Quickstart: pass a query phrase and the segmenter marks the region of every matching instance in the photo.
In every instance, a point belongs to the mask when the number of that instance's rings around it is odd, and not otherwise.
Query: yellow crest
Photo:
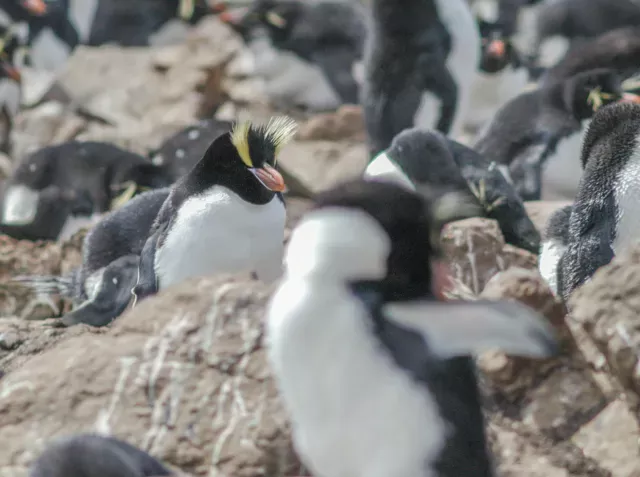
[[[231,133],[231,140],[244,164],[248,167],[254,167],[250,152],[249,143],[249,134],[253,133],[263,140],[273,145],[276,157],[284,146],[292,139],[297,130],[297,124],[293,119],[283,116],[271,118],[266,125],[254,126],[248,121],[243,122],[235,125]]]

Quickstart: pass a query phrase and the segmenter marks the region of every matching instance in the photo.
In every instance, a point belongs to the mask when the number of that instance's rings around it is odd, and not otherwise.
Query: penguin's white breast
[[[4,194],[2,216],[2,223],[6,225],[12,225],[16,226],[27,225],[33,222],[37,214],[39,199],[39,192],[20,184],[16,184],[8,187]]]
[[[283,249],[284,229],[286,213],[282,203],[276,196],[266,205],[252,205],[222,186],[214,186],[203,193],[186,200],[178,210],[172,226],[165,238],[163,246],[156,251],[155,268],[161,288],[180,282],[192,277],[222,273],[249,272],[255,271],[260,279],[269,282],[281,275]]]
[[[71,0],[68,16],[76,28],[81,43],[87,43],[90,36],[99,2],[99,0]],[[102,0],[105,1],[114,1],[112,0]]]
[[[40,31],[33,41],[30,48],[30,56],[33,64],[36,69],[43,69],[51,71],[56,71],[63,67],[71,52],[71,47],[55,35],[52,29],[47,27]]]
[[[541,275],[545,280],[555,295],[558,295],[557,273],[559,262],[567,247],[558,241],[556,240],[547,240],[542,245],[539,260],[539,265],[538,267]]]
[[[323,282],[292,278],[283,282],[270,303],[268,319],[269,354],[285,404],[292,419],[295,445],[313,474],[340,477],[363,476],[384,476],[409,477],[434,475],[427,467],[442,449],[446,429],[435,402],[429,392],[398,367],[374,336],[366,309],[343,288]]]
[[[636,149],[625,166],[618,175],[617,180],[614,186],[614,196],[617,207],[616,228],[616,236],[611,246],[615,255],[619,255],[624,252],[632,245],[638,242],[640,238],[640,151],[636,145]],[[636,138],[636,144],[640,143],[640,138]]]

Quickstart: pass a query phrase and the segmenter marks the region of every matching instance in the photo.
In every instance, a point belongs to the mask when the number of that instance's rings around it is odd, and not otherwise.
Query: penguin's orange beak
[[[440,301],[447,301],[445,293],[453,288],[448,264],[446,262],[439,260],[431,260],[432,274],[432,290],[436,298]]]
[[[21,75],[20,71],[8,62],[4,61],[0,63],[0,69],[11,79],[21,84]]]
[[[286,187],[283,177],[276,169],[266,164],[260,168],[251,168],[249,169],[252,173],[266,188],[275,192],[283,192]]]
[[[506,46],[504,40],[492,40],[489,45],[487,49],[488,54],[495,57],[502,58],[506,55]]]
[[[22,4],[24,8],[34,15],[41,16],[47,14],[47,6],[44,0],[22,0]]]
[[[626,103],[631,103],[640,104],[640,95],[629,93],[624,93],[621,98],[619,102]]]

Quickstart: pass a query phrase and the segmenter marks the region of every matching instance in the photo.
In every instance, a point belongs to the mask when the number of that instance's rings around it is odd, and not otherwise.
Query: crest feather
[[[248,121],[236,124],[231,133],[231,140],[243,162],[249,167],[253,167],[253,161],[250,155],[249,144],[249,135],[251,131],[273,145],[276,157],[281,150],[293,137],[297,131],[297,123],[292,119],[285,116],[271,118],[267,124],[257,126]]]

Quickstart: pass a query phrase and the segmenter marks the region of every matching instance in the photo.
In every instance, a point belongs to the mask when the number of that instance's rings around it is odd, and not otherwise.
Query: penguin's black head
[[[480,67],[481,71],[492,74],[501,71],[511,64],[517,67],[519,64],[519,57],[515,48],[512,43],[511,38],[505,35],[503,26],[498,22],[493,23],[478,19],[477,22],[479,27],[481,38],[481,48]]]
[[[287,268],[300,268],[305,273],[320,273],[348,282],[375,282],[386,300],[403,299],[410,297],[441,296],[448,274],[448,269],[442,260],[443,254],[440,243],[440,231],[446,222],[468,216],[469,202],[453,193],[427,200],[421,195],[389,182],[357,180],[343,184],[317,196],[314,210],[307,215],[292,235],[287,254]]]
[[[563,83],[563,97],[565,104],[577,120],[590,119],[598,109],[609,104],[617,102],[640,102],[640,96],[624,92],[622,86],[622,79],[613,69],[595,69],[575,75]]]
[[[230,132],[222,134],[209,146],[202,159],[183,180],[191,191],[195,193],[217,184],[223,185],[253,203],[266,203],[276,194],[285,191],[285,184],[281,175],[275,168],[277,157],[281,149],[294,137],[297,127],[296,122],[286,117],[272,118],[266,125],[256,125],[246,122],[236,124]]]

